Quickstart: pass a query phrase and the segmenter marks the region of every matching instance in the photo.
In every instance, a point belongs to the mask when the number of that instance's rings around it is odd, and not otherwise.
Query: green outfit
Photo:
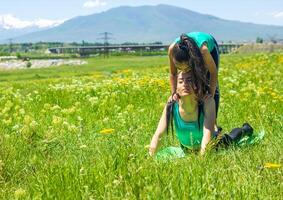
[[[212,52],[216,45],[215,39],[209,34],[201,32],[189,32],[191,33],[187,33],[186,35],[194,40],[199,48],[201,48],[201,46],[205,43],[206,43],[208,48],[210,52]],[[179,37],[175,39],[175,43],[179,43],[180,41],[180,37]]]
[[[171,146],[163,149],[158,152],[157,151],[156,158],[158,160],[165,161],[165,162],[176,159],[177,158],[183,158],[187,155],[186,154],[181,147],[175,147]],[[236,144],[239,148],[244,147],[246,146],[260,143],[263,139],[266,131],[262,130],[256,134],[254,134],[251,136],[246,136],[236,143]],[[223,151],[221,152],[224,154],[227,152]]]
[[[181,144],[186,147],[191,149],[195,149],[200,147],[203,135],[203,128],[204,116],[202,112],[200,113],[199,120],[190,122],[187,122],[182,119],[180,115],[178,103],[174,103],[173,108],[173,115],[174,125],[176,132],[177,137]]]

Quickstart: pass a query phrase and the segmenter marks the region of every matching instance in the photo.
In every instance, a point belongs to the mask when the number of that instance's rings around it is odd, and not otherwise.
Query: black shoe
[[[242,127],[242,129],[244,133],[244,135],[246,135],[251,136],[253,133],[253,128],[249,125],[251,124],[245,123],[244,123]]]
[[[222,129],[222,127],[218,126],[217,125],[217,130],[213,133],[213,137],[217,138],[221,133]]]
[[[242,128],[234,128],[234,130],[233,128],[229,134],[228,134],[233,142],[237,142],[239,140],[244,136],[244,132]]]

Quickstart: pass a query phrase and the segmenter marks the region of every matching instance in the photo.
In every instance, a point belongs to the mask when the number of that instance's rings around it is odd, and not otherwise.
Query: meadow
[[[263,168],[264,163],[283,164],[283,114],[283,80],[283,53],[243,55],[222,55],[219,76],[221,99],[218,122],[227,133],[231,128],[240,126],[245,122],[249,122],[257,132],[264,129],[266,138],[258,144],[215,152],[209,152],[203,157],[197,154],[189,154],[184,158],[166,162],[156,160],[148,155],[148,145],[155,130],[164,106],[169,95],[169,73],[168,58],[164,56],[142,57],[128,56],[104,58],[90,58],[85,66],[67,66],[44,69],[31,69],[0,72],[0,199],[206,199],[282,199],[283,183],[283,168]],[[170,134],[164,136],[160,148],[179,145],[176,138]]]

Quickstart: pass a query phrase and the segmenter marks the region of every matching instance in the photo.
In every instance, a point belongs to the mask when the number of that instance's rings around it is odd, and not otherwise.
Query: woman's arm
[[[177,70],[173,61],[173,57],[172,53],[173,51],[174,43],[170,45],[168,50],[168,54],[170,63],[170,79],[171,93],[175,93],[176,92],[177,82]]]
[[[157,128],[154,135],[153,135],[150,145],[149,149],[149,153],[151,156],[154,155],[158,147],[158,143],[161,137],[166,130],[166,106],[165,106]]]
[[[213,98],[211,97],[210,97],[205,100],[204,101],[204,122],[203,133],[203,137],[201,145],[201,154],[204,154],[207,145],[210,141],[214,130],[215,116],[215,102]]]
[[[215,92],[218,78],[216,65],[213,59],[213,58],[210,53],[209,50],[206,45],[203,45],[200,50],[201,50],[202,55],[204,60],[205,65],[210,73],[210,92],[213,97],[214,97]]]

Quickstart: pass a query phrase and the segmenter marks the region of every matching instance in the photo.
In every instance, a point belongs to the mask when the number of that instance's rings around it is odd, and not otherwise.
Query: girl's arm
[[[173,61],[172,50],[173,52],[174,43],[170,45],[168,50],[168,54],[170,63],[170,80],[171,92],[172,94],[176,92],[177,82],[177,70]]]
[[[201,145],[201,154],[204,154],[207,144],[210,142],[214,129],[215,117],[215,102],[213,98],[211,97],[210,97],[206,99],[204,103],[204,122],[203,133],[203,137]]]
[[[206,45],[203,45],[200,50],[201,50],[202,55],[204,60],[205,65],[210,73],[210,92],[213,97],[214,97],[215,92],[216,88],[217,80],[218,78],[216,65],[213,59],[213,58],[210,53],[209,50]]]
[[[149,153],[151,156],[154,155],[157,149],[158,145],[158,143],[161,137],[166,130],[166,106],[165,106],[157,128],[154,135],[153,135],[150,145],[149,149]]]

